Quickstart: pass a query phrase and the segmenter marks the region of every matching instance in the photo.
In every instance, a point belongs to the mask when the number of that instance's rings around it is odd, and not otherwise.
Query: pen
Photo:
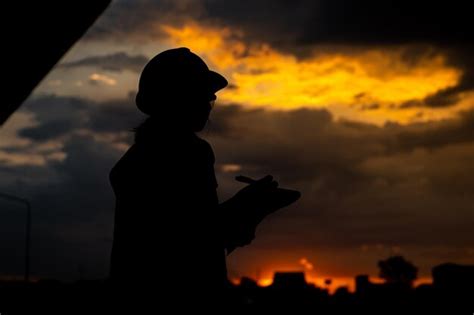
[[[248,184],[252,184],[256,182],[257,181],[253,179],[246,176],[238,175],[240,176],[236,176],[235,179],[236,180],[240,182],[246,183]]]

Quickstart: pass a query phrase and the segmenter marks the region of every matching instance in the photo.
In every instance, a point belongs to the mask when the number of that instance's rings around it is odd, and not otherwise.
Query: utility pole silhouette
[[[27,211],[26,222],[26,227],[25,252],[25,262],[24,281],[29,283],[30,269],[30,250],[31,228],[31,204],[27,199],[8,194],[2,193],[0,191],[0,198],[12,201],[21,203],[26,206]]]

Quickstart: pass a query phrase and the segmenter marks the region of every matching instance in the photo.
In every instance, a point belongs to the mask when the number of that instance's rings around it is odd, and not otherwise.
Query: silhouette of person
[[[258,220],[250,218],[251,209],[262,207],[278,185],[270,175],[247,186],[226,202],[219,204],[216,191],[217,183],[214,171],[214,155],[211,146],[195,134],[204,128],[216,97],[215,93],[229,84],[222,75],[209,70],[204,61],[186,47],[163,51],[150,60],[140,76],[136,104],[139,110],[150,116],[135,131],[135,142],[111,170],[110,179],[116,198],[114,237],[111,258],[110,279],[125,300],[138,295],[142,304],[152,300],[159,305],[216,305],[225,299],[224,294],[228,285],[226,270],[225,251],[248,244],[252,241]]]

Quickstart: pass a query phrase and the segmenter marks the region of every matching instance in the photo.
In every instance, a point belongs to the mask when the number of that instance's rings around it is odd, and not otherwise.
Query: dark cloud
[[[258,246],[268,249],[278,246],[289,249],[316,248],[352,248],[365,244],[379,243],[406,246],[431,246],[436,242],[453,246],[472,246],[474,239],[468,236],[469,224],[460,224],[460,218],[472,220],[471,206],[473,193],[470,175],[474,169],[465,163],[474,156],[474,132],[471,112],[466,112],[458,119],[407,126],[394,124],[381,127],[348,121],[334,121],[327,110],[313,110],[305,109],[287,112],[279,112],[259,110],[245,110],[236,106],[217,109],[212,117],[208,139],[214,145],[218,164],[238,164],[242,169],[234,174],[219,172],[219,178],[224,190],[236,189],[238,185],[232,182],[234,175],[241,174],[259,177],[268,174],[275,174],[282,185],[301,189],[303,196],[299,204],[274,216],[262,229],[262,240]]]
[[[371,104],[365,104],[360,107],[361,110],[375,110],[380,108],[380,105],[375,103]]]
[[[462,70],[461,78],[456,85],[440,90],[433,94],[429,95],[424,100],[410,100],[401,105],[400,108],[419,107],[428,106],[426,107],[438,108],[456,105],[462,98],[461,93],[474,90],[474,62],[472,56],[474,49],[473,43],[467,43],[448,45],[446,44],[438,46],[436,50],[433,46],[414,46],[405,48],[404,61],[413,62],[415,63],[432,54],[440,51],[447,56],[447,64]]]
[[[84,39],[101,40],[105,39],[117,41],[122,41],[126,38],[133,41],[147,41],[160,39],[164,34],[160,28],[156,27],[158,23],[163,24],[182,25],[191,18],[195,19],[206,17],[202,3],[198,1],[147,0],[138,0],[134,1],[124,0],[113,2],[108,9],[88,32]]]
[[[472,57],[474,50],[474,44],[472,43],[460,46],[453,46],[447,49],[448,61],[449,63],[458,68],[464,71],[458,84],[452,87],[440,91],[427,97],[424,102],[427,106],[434,107],[442,107],[454,105],[460,98],[460,93],[474,90],[474,61]]]
[[[42,262],[35,267],[36,272],[44,273],[48,272],[56,277],[60,276],[77,277],[77,267],[83,264],[87,271],[86,276],[91,277],[104,276],[108,270],[108,261],[111,245],[114,209],[114,197],[108,181],[108,172],[122,153],[106,142],[98,142],[90,136],[75,136],[68,139],[64,144],[64,152],[68,155],[64,161],[50,163],[47,167],[60,176],[57,182],[46,186],[37,187],[32,194],[32,203],[36,212],[34,224],[36,228],[35,249],[36,261]],[[53,264],[56,268],[51,270],[49,264]],[[62,252],[58,252],[59,247]]]
[[[271,165],[272,160],[267,161],[268,157],[264,151],[271,152],[272,156],[282,156],[276,160],[290,164],[318,166],[317,162],[328,163],[342,166],[356,163],[375,155],[389,155],[409,152],[418,148],[429,149],[436,149],[455,144],[468,143],[474,141],[474,116],[472,110],[460,113],[459,118],[434,122],[421,123],[408,125],[387,124],[383,127],[378,127],[370,124],[344,120],[336,122],[329,111],[322,109],[302,109],[291,111],[246,110],[241,107],[235,106],[216,107],[210,119],[209,130],[210,134],[216,134],[232,142],[243,141],[243,147],[248,147],[247,156],[239,156],[240,151],[230,150],[222,153],[226,156],[230,154],[225,163],[232,163],[232,156],[237,155],[236,160],[263,165]],[[313,176],[307,167],[303,167],[301,176]],[[289,168],[287,173],[297,177],[298,169]],[[279,165],[278,170],[287,169],[283,165]],[[314,174],[320,173],[320,169],[315,169]],[[251,139],[244,137],[251,135]],[[258,149],[256,153],[253,148]]]
[[[400,129],[396,135],[396,146],[390,151],[393,152],[399,150],[412,150],[415,148],[435,149],[441,147],[454,144],[467,143],[474,141],[474,111],[466,111],[460,113],[459,119],[451,120],[446,120],[435,123],[422,123],[410,125]]]
[[[23,129],[18,134],[23,137],[32,139],[37,141],[48,140],[52,138],[56,138],[68,132],[72,129],[74,124],[69,121],[54,121],[43,124],[38,127],[30,127]]]
[[[122,153],[106,142],[99,142],[90,136],[73,136],[65,140],[63,149],[67,157],[62,161],[50,161],[47,165],[32,167],[15,166],[7,168],[11,177],[4,177],[5,169],[1,170],[0,190],[28,198],[32,206],[33,215],[32,228],[32,272],[35,276],[74,279],[78,278],[78,267],[82,265],[85,269],[84,276],[89,278],[102,277],[108,272],[108,263],[111,245],[114,209],[114,197],[108,181],[108,172]],[[18,210],[6,216],[2,221],[11,222]],[[29,181],[13,185],[11,180],[25,178]],[[22,264],[16,261],[17,266]]]
[[[257,177],[273,173],[283,186],[300,189],[304,195],[297,204],[273,215],[259,228],[258,239],[252,250],[274,250],[289,251],[321,249],[332,250],[358,250],[362,245],[379,244],[415,248],[422,252],[432,249],[431,264],[442,254],[436,246],[447,246],[461,250],[474,246],[471,230],[473,196],[472,175],[474,171],[471,161],[474,157],[474,113],[465,111],[456,119],[412,125],[388,124],[382,127],[351,121],[336,121],[328,111],[323,109],[302,109],[290,111],[247,110],[240,106],[215,106],[209,127],[202,134],[213,146],[216,156],[216,166],[221,201],[241,187],[233,178],[237,173]],[[32,103],[23,110],[31,110],[36,116],[39,129],[53,121],[71,123],[67,114],[76,109],[75,115],[84,115],[84,121],[62,133],[68,137],[52,138],[62,142],[61,150],[67,157],[63,160],[48,160],[44,166],[1,166],[0,189],[28,197],[32,201],[34,212],[34,270],[36,274],[67,278],[78,276],[78,267],[83,266],[88,277],[105,275],[108,269],[113,219],[114,197],[108,181],[108,172],[123,153],[123,147],[117,150],[117,142],[131,144],[132,136],[101,140],[101,136],[125,133],[133,124],[131,117],[142,118],[131,104],[131,99],[101,103],[56,96],[47,96]],[[226,164],[238,164],[242,169],[235,173],[225,173],[222,166]],[[54,119],[47,118],[48,101],[55,106]],[[32,137],[33,147],[41,142]]]
[[[141,71],[149,58],[143,55],[134,55],[132,56],[124,52],[119,52],[100,56],[89,56],[78,60],[62,63],[57,67],[64,68],[89,67],[97,67],[103,70],[118,72],[126,70],[132,71],[137,73]]]
[[[464,1],[439,2],[385,1],[368,0],[360,2],[344,0],[323,0],[319,1],[305,0],[292,1],[282,0],[241,1],[233,0],[223,2],[218,0],[184,1],[179,2],[166,0],[156,1],[145,0],[133,1],[122,0],[114,3],[90,31],[90,36],[119,36],[127,34],[157,35],[148,28],[160,18],[160,22],[180,25],[184,21],[191,19],[204,23],[224,25],[243,30],[250,39],[269,42],[277,48],[310,44],[332,43],[355,44],[448,43],[448,44],[471,43],[474,38],[470,25],[471,11],[472,4]]]
[[[102,102],[91,114],[87,126],[89,128],[96,132],[109,132],[130,131],[140,123],[146,116],[138,112],[138,110],[134,104],[134,99],[130,98],[125,100],[117,100]]]
[[[27,156],[33,151],[42,154],[58,151],[66,155],[64,160],[46,160],[46,165],[36,166],[29,165],[23,166],[1,166],[0,191],[26,197],[30,200],[33,208],[33,216],[32,273],[37,276],[67,279],[77,279],[79,266],[83,271],[86,278],[102,277],[107,274],[112,235],[114,208],[114,197],[108,179],[108,172],[124,151],[117,149],[117,144],[130,142],[134,135],[128,131],[142,120],[130,99],[110,101],[101,103],[79,98],[48,95],[34,97],[21,109],[34,114],[36,126],[20,129],[18,134],[33,141],[27,148],[6,148],[1,150]],[[2,270],[21,272],[20,268],[13,270],[10,266],[22,266],[17,256],[9,255],[10,259]],[[53,141],[62,145],[46,150],[34,149],[47,141]],[[11,222],[15,217],[7,214],[2,221]],[[5,248],[9,253],[20,247],[11,245],[12,248]]]
[[[78,127],[85,123],[86,118],[85,115],[86,110],[90,105],[88,101],[80,98],[72,97],[60,97],[53,95],[46,95],[38,97],[32,97],[24,104],[24,108],[29,110],[34,113],[38,125],[25,128],[19,131],[20,136],[36,140],[47,140],[61,136]]]
[[[81,111],[85,110],[89,106],[90,102],[85,99],[77,97],[66,97],[54,95],[49,95],[32,96],[23,106],[34,113],[37,120],[43,122],[57,120],[74,120],[78,121],[82,119]]]
[[[435,108],[451,106],[456,104],[461,98],[459,93],[464,91],[461,84],[454,88],[450,88],[444,89],[434,94],[427,96],[422,103],[424,105]],[[469,89],[472,87],[470,86],[467,88]]]
[[[471,4],[461,1],[441,2],[385,1],[368,0],[360,2],[338,0],[336,1],[320,1],[318,19],[312,19],[304,30],[303,41],[310,43],[322,41],[327,41],[375,44],[385,43],[390,44],[427,42],[432,43],[452,43],[469,42],[473,40],[473,34],[470,26]]]
[[[144,116],[139,113],[134,104],[134,93],[130,93],[129,98],[125,99],[119,99],[100,102],[74,97],[65,97],[53,95],[36,96],[27,101],[24,107],[35,115],[37,125],[19,130],[18,135],[38,141],[42,141],[55,139],[79,129],[89,129],[94,132],[117,132],[131,129],[140,123]]]

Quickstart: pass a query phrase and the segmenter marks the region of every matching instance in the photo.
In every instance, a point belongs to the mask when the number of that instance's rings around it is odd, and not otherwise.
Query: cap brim
[[[228,85],[228,81],[223,76],[218,73],[213,71],[209,71],[209,81],[210,87],[211,89],[214,93],[224,88]]]

